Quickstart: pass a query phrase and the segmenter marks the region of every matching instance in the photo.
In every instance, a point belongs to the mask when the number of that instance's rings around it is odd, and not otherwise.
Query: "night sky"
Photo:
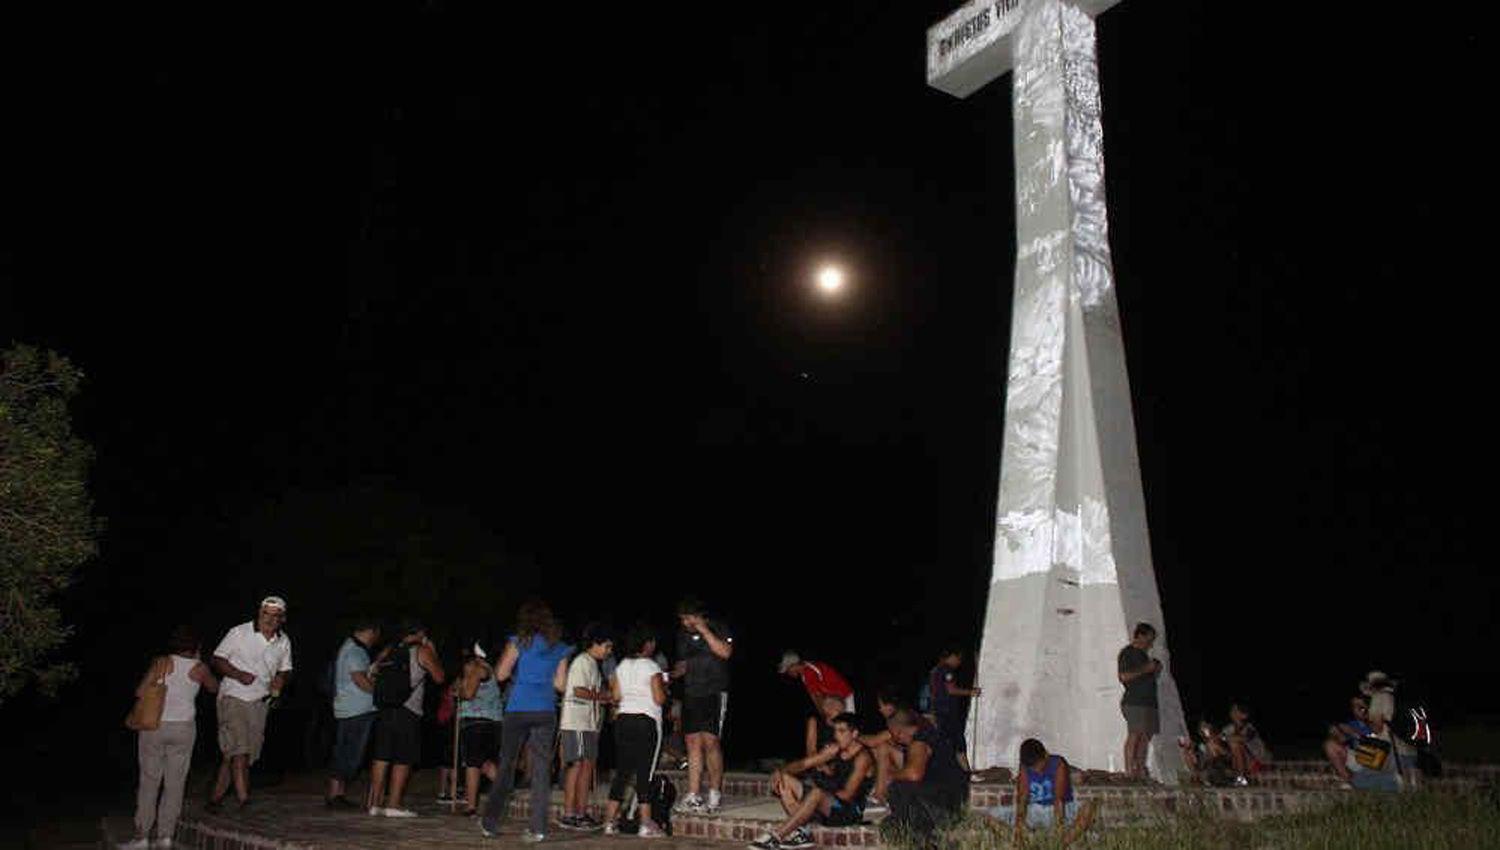
[[[0,203],[0,338],[57,348],[89,375],[76,423],[98,452],[93,488],[108,533],[65,604],[78,632],[67,652],[95,674],[65,691],[62,712],[28,696],[5,708],[38,723],[70,723],[77,748],[114,736],[143,663],[176,621],[195,622],[211,644],[269,591],[287,594],[303,674],[334,648],[354,585],[395,581],[390,574],[327,570],[328,558],[399,565],[445,634],[502,633],[522,595],[542,593],[574,629],[589,619],[662,621],[684,591],[704,595],[737,629],[741,759],[796,741],[797,696],[770,674],[783,648],[832,661],[865,688],[888,675],[909,692],[943,641],[978,642],[992,543],[1014,243],[1009,78],[961,102],[925,87],[923,34],[951,2],[770,4],[682,11],[620,3],[598,8],[428,2],[299,9],[295,14],[132,7],[88,37],[61,20],[11,20],[6,42],[56,45],[42,63],[11,57]],[[1315,738],[1368,668],[1419,680],[1448,720],[1496,711],[1460,677],[1498,673],[1489,613],[1499,582],[1481,547],[1495,458],[1489,413],[1493,139],[1482,129],[1481,56],[1493,36],[1462,16],[1286,12],[1265,4],[1125,1],[1098,21],[1111,236],[1154,553],[1178,681],[1190,716],[1251,700],[1270,741]],[[813,297],[809,276],[825,258],[848,264],[853,289],[837,304]]]

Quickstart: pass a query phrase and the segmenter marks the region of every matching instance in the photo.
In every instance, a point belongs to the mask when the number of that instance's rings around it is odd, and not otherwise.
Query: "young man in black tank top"
[[[815,819],[827,826],[850,826],[862,823],[864,802],[873,783],[874,763],[868,749],[858,741],[857,716],[843,712],[833,719],[834,741],[814,755],[788,764],[772,775],[772,793],[778,796],[788,816],[786,821],[750,845],[758,850],[796,850],[816,846],[804,825]],[[812,787],[805,790],[796,777],[810,771]],[[831,768],[827,773],[817,771],[822,767]]]
[[[888,728],[895,744],[906,750],[902,768],[893,774],[888,791],[890,814],[885,823],[904,830],[920,845],[928,844],[941,823],[958,815],[967,801],[968,785],[967,773],[958,764],[956,748],[938,727],[926,724],[911,709],[899,709],[888,720]]]

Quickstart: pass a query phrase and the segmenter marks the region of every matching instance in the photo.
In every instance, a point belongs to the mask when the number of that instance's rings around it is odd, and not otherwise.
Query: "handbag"
[[[167,688],[165,680],[170,668],[164,663],[167,659],[159,658],[154,664],[150,680],[140,689],[133,706],[123,722],[126,728],[136,731],[156,731],[160,726]]]

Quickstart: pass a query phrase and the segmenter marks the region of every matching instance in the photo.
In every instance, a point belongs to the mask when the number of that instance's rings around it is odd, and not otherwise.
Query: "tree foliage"
[[[73,676],[72,666],[55,660],[55,653],[72,631],[63,621],[58,605],[59,593],[70,584],[78,567],[96,554],[100,523],[94,518],[86,478],[93,450],[73,432],[68,403],[78,394],[83,374],[64,357],[30,346],[18,345],[4,351],[0,374],[0,702],[34,681],[46,692]]]

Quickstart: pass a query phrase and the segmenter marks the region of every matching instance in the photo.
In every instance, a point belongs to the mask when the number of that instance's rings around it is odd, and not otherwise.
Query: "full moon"
[[[825,266],[817,273],[817,287],[826,294],[835,294],[844,287],[845,277],[843,271],[839,268],[834,266]]]

